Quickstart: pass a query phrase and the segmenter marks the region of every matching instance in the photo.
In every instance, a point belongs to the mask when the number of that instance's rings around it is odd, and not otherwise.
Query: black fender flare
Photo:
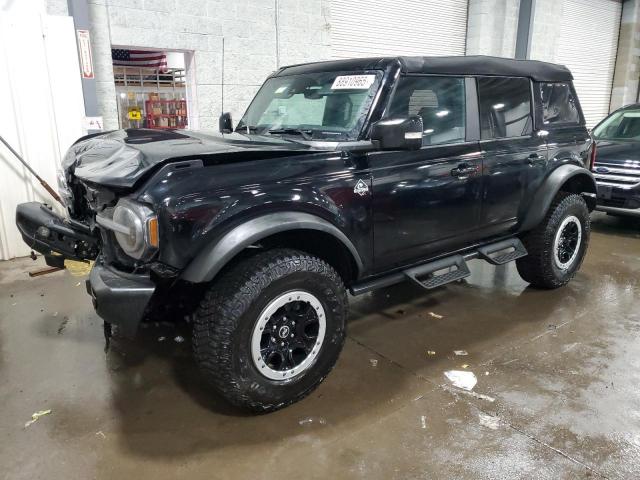
[[[520,228],[519,231],[527,231],[537,226],[544,218],[554,198],[564,185],[570,182],[576,194],[588,194],[587,199],[590,211],[595,207],[595,196],[597,193],[596,183],[592,173],[585,168],[574,164],[566,164],[558,167],[546,178],[535,194]]]
[[[218,240],[204,248],[189,264],[182,274],[180,279],[194,283],[199,283],[211,281],[221,269],[239,253],[249,246],[271,235],[287,231],[298,230],[314,230],[330,234],[338,240],[348,249],[355,261],[358,271],[361,272],[363,268],[362,260],[356,248],[344,233],[330,222],[318,216],[303,212],[277,212],[263,215],[247,221],[235,227],[225,234]]]

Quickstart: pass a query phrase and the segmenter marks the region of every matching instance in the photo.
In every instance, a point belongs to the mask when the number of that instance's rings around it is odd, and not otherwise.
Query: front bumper
[[[59,257],[75,260],[91,260],[96,257],[98,250],[98,239],[92,235],[88,227],[71,219],[66,219],[57,214],[50,208],[39,202],[30,202],[17,205],[16,212],[16,224],[25,243],[31,248],[43,254],[47,259],[48,264],[55,254]]]
[[[96,262],[91,271],[89,278],[86,282],[87,291],[91,295],[95,310],[100,317],[107,322],[118,326],[120,331],[126,336],[134,336],[149,304],[156,287],[148,275],[136,274],[130,274],[118,271]]]
[[[640,216],[640,186],[628,188],[622,188],[597,182],[598,193],[596,210],[619,215]]]

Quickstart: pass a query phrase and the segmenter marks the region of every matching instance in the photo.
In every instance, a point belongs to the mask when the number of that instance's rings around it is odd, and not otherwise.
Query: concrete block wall
[[[110,51],[112,46],[186,51],[188,64],[193,67],[193,75],[189,80],[193,96],[189,98],[192,111],[197,111],[197,116],[190,127],[204,129],[217,128],[217,120],[222,107],[222,38],[225,42],[224,73],[224,109],[231,112],[236,122],[266,76],[282,65],[326,59],[330,57],[330,33],[329,0],[235,0],[231,2],[219,0],[89,0],[93,47],[99,105],[106,129],[118,127],[116,97]],[[276,16],[279,24],[276,30]]]
[[[469,0],[468,11],[466,55],[491,55],[507,57],[513,57],[515,53],[516,39],[519,8],[519,0]]]
[[[619,40],[616,64],[614,75],[610,109],[614,110],[620,107],[636,102],[638,93],[640,73],[640,0],[626,0],[623,5]]]

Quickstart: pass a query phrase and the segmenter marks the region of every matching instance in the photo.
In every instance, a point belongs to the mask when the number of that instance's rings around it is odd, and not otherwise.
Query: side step
[[[470,272],[466,261],[474,259],[482,259],[494,265],[502,265],[527,255],[527,250],[518,238],[509,238],[491,244],[478,247],[428,263],[420,265],[401,271],[396,271],[390,274],[350,286],[350,290],[353,295],[360,295],[376,289],[388,287],[402,282],[409,279],[425,289],[431,289],[469,276]]]
[[[409,269],[403,271],[404,275],[425,289],[432,289],[437,287],[469,276],[470,272],[467,264],[462,255],[455,255]]]
[[[517,238],[512,238],[505,240],[481,247],[477,249],[479,257],[494,265],[502,265],[510,262],[527,255],[528,253],[521,241]]]

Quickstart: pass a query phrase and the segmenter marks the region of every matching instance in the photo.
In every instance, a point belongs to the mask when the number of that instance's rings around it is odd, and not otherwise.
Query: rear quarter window
[[[542,100],[543,112],[543,122],[545,125],[566,124],[580,124],[580,117],[576,98],[569,83],[540,83],[540,91]]]

